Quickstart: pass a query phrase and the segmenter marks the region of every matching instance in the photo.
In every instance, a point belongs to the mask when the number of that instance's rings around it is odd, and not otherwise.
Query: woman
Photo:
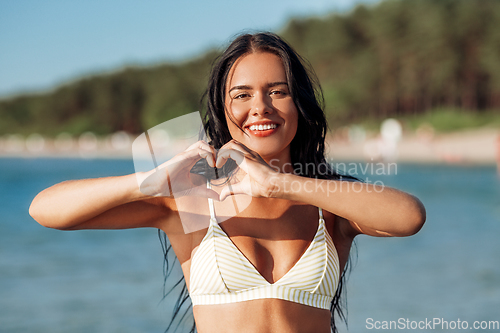
[[[207,90],[207,110],[205,127],[209,142],[198,142],[160,167],[160,171],[126,176],[63,182],[41,192],[34,200],[29,212],[41,225],[64,230],[152,227],[164,230],[181,265],[193,303],[193,312],[198,332],[305,332],[326,333],[335,328],[333,321],[333,308],[338,309],[339,285],[354,237],[360,234],[376,236],[407,236],[416,233],[425,222],[425,210],[419,200],[408,194],[391,188],[344,180],[325,163],[324,150],[326,124],[323,112],[317,100],[315,84],[296,53],[279,37],[268,32],[237,37],[214,65]],[[210,218],[202,229],[187,233],[180,216],[188,211],[192,215],[204,210]],[[228,176],[223,182],[217,179],[207,181],[202,175],[192,173],[193,165],[200,166],[200,160]],[[233,212],[237,200],[247,206],[244,210]],[[145,180],[138,188],[135,176]]]

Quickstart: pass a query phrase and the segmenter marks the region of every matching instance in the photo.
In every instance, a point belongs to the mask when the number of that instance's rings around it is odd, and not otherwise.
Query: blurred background
[[[0,332],[163,332],[169,324],[175,292],[162,301],[163,283],[162,252],[155,230],[61,232],[42,228],[27,214],[30,202],[41,189],[65,180],[132,173],[131,143],[143,131],[181,115],[204,109],[200,99],[205,88],[211,63],[237,32],[267,30],[280,34],[312,65],[322,85],[330,131],[328,138],[329,156],[338,168],[371,182],[379,181],[417,195],[427,207],[427,223],[418,235],[402,239],[359,238],[353,256],[353,270],[347,287],[349,330],[355,332],[367,331],[365,319],[384,320],[439,318],[446,320],[499,321],[500,295],[500,241],[500,176],[500,0],[334,0],[288,1],[286,6],[257,0],[250,5],[224,1],[92,1],[80,2],[19,0],[0,2],[0,211]],[[177,280],[178,267],[166,284]]]

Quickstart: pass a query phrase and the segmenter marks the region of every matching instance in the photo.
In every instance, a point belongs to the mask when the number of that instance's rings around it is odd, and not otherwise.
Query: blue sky
[[[26,91],[45,90],[72,79],[85,75],[102,71],[113,71],[125,65],[145,65],[168,61],[180,60],[198,55],[210,47],[223,45],[234,35],[246,29],[279,31],[291,17],[319,15],[334,11],[348,11],[357,3],[371,3],[377,0],[308,0],[268,1],[262,0],[242,1],[214,0],[210,1],[154,0],[94,0],[76,1],[54,0],[41,1],[31,0],[0,0],[0,96],[6,96]]]

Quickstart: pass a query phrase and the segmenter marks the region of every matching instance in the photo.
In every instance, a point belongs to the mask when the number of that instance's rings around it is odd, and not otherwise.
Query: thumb
[[[241,194],[247,194],[249,193],[248,188],[251,184],[244,182],[238,182],[240,183],[226,185],[222,190],[220,194],[220,201],[223,201],[228,197],[232,195]]]
[[[214,200],[220,201],[219,194],[215,191],[202,186],[199,186],[192,188],[189,195],[194,196],[210,198]]]

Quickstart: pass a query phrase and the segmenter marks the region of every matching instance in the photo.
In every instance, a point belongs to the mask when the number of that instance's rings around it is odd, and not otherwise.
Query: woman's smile
[[[280,125],[276,123],[271,121],[259,121],[251,124],[247,124],[244,128],[252,135],[259,137],[265,137],[274,134],[279,126]]]

